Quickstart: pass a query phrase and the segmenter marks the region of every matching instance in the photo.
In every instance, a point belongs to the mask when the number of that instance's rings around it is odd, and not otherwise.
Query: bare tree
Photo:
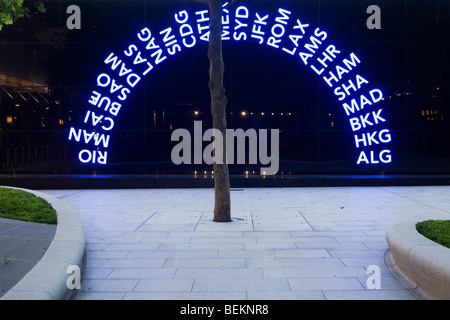
[[[222,13],[223,7],[222,0],[184,0],[187,2],[195,2],[205,4],[209,6],[210,18],[210,30],[208,56],[210,61],[210,67],[209,71],[210,77],[209,85],[211,97],[211,110],[213,123],[213,127],[221,132],[223,137],[222,150],[223,157],[221,163],[214,162],[214,181],[215,195],[214,216],[213,221],[218,222],[231,222],[230,187],[228,166],[226,162],[226,108],[228,101],[225,92],[225,88],[223,84],[224,72],[224,65],[222,53]],[[228,2],[227,7],[231,6],[238,0],[232,0]],[[214,150],[217,150],[220,145],[214,145]]]
[[[209,69],[210,78],[209,85],[211,97],[211,109],[213,124],[213,128],[218,129],[222,134],[223,139],[222,148],[223,161],[219,163],[214,162],[214,179],[215,197],[214,216],[213,221],[220,222],[231,222],[230,188],[228,166],[226,162],[226,129],[227,125],[226,120],[226,108],[228,101],[225,92],[225,88],[223,84],[224,72],[224,65],[222,51],[222,0],[208,0],[210,15],[210,32],[208,56],[210,61],[210,71]]]

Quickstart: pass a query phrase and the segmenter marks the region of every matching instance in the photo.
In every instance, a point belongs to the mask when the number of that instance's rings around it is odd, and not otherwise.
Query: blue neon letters
[[[242,42],[251,41],[283,52],[309,67],[314,74],[322,79],[332,91],[348,118],[349,125],[354,134],[354,144],[358,154],[356,164],[384,164],[393,162],[391,152],[387,147],[392,140],[390,130],[385,127],[386,121],[383,109],[379,106],[383,100],[383,92],[378,88],[371,87],[369,80],[357,70],[362,62],[359,56],[353,52],[346,54],[329,40],[327,32],[318,27],[315,28],[301,19],[292,17],[292,12],[280,7],[273,16],[262,11],[251,11],[245,4],[234,8],[227,8],[225,3],[222,18],[223,28],[222,39]],[[107,164],[109,140],[109,133],[114,127],[116,119],[134,87],[158,65],[164,62],[170,57],[178,54],[202,41],[209,41],[209,10],[187,11],[183,10],[174,14],[171,24],[158,31],[144,27],[137,32],[135,41],[118,53],[112,52],[104,59],[105,70],[97,76],[97,86],[88,99],[88,106],[83,123],[91,127],[87,129],[70,128],[68,140],[86,144],[86,148],[79,152],[79,159],[82,163]]]

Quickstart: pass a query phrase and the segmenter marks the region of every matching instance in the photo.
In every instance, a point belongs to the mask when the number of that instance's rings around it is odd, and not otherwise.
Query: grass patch
[[[450,220],[429,220],[425,221],[416,223],[416,227],[417,231],[429,239],[446,247],[450,249]]]
[[[30,193],[20,190],[5,188],[0,188],[0,217],[3,218],[50,224],[57,224],[57,217],[56,210],[45,200]]]

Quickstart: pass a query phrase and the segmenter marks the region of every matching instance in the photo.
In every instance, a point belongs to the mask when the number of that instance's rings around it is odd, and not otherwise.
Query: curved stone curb
[[[450,249],[443,246],[421,235],[416,229],[416,221],[404,221],[393,225],[386,231],[386,237],[389,247],[389,256],[387,260],[390,260],[392,270],[394,274],[401,277],[421,296],[426,299],[450,300]]]
[[[66,282],[72,273],[68,271],[68,267],[72,265],[78,266],[80,270],[84,270],[85,256],[85,238],[84,229],[81,220],[72,208],[62,201],[40,192],[25,189],[21,189],[42,198],[51,204],[57,213],[58,221],[55,235],[52,242],[42,258],[20,281],[3,296],[0,300],[64,300],[69,299],[74,293],[75,289],[69,289]]]

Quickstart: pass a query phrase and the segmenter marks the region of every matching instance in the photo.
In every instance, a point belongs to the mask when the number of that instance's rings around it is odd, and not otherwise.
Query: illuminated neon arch
[[[392,155],[389,146],[392,141],[390,130],[386,127],[387,121],[379,104],[384,100],[382,91],[378,88],[372,87],[368,79],[357,71],[362,60],[353,52],[345,55],[341,49],[332,44],[324,44],[328,37],[327,32],[300,19],[292,17],[291,11],[283,8],[278,9],[275,16],[250,10],[245,4],[229,10],[224,3],[222,20],[223,26],[222,41],[255,42],[262,46],[274,48],[299,59],[315,75],[321,78],[332,91],[346,115],[353,133],[354,144],[358,154],[356,164],[374,165],[392,163]],[[83,128],[70,127],[68,140],[75,141],[84,145],[78,156],[80,163],[106,165],[108,161],[108,149],[110,141],[110,132],[114,129],[115,121],[129,96],[138,83],[160,64],[166,62],[169,58],[195,46],[202,41],[209,42],[209,10],[192,11],[183,10],[174,14],[171,26],[156,32],[146,27],[137,32],[135,41],[119,52],[111,52],[104,60],[105,71],[98,74],[97,86],[90,95],[88,102],[89,107],[83,119]]]

